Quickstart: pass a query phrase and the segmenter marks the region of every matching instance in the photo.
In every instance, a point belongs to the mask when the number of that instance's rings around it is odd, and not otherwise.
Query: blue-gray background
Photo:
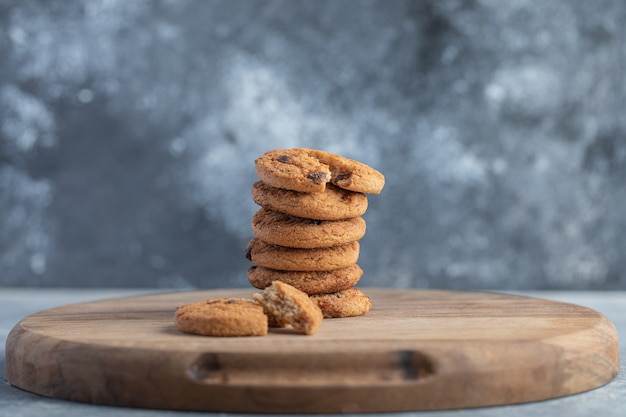
[[[626,289],[626,2],[620,1],[213,1],[40,1],[0,0],[0,286],[246,287],[244,248],[251,236],[250,219],[256,208],[250,197],[255,157],[272,148],[306,146],[335,152],[370,164],[384,173],[388,182],[381,196],[371,196],[359,263],[365,271],[362,285],[400,287],[540,289],[549,288]]]

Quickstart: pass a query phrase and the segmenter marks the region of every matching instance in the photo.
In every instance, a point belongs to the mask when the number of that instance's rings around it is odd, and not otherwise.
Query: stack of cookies
[[[336,155],[314,149],[296,148],[271,150],[255,160],[256,170],[260,180],[253,185],[252,198],[261,208],[252,218],[252,229],[255,236],[248,245],[245,256],[253,265],[248,272],[249,281],[255,288],[266,289],[275,281],[286,283],[306,293],[321,309],[325,317],[347,317],[365,314],[371,307],[371,300],[355,287],[363,272],[357,263],[360,248],[358,242],[365,234],[366,224],[362,217],[368,206],[367,194],[379,194],[384,185],[384,176],[376,170],[362,163]]]

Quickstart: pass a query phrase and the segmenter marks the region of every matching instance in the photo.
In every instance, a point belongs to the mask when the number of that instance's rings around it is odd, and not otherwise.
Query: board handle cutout
[[[398,350],[380,353],[364,352],[333,352],[312,354],[301,352],[283,354],[263,353],[246,354],[225,352],[213,353],[204,353],[196,357],[187,368],[187,376],[194,381],[205,384],[286,386],[303,383],[312,386],[336,385],[364,386],[373,384],[418,382],[437,373],[435,363],[423,352],[408,350]]]

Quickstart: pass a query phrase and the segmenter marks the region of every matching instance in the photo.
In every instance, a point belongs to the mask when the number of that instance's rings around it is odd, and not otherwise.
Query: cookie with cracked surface
[[[311,300],[315,302],[319,306],[323,313],[325,318],[337,318],[359,316],[368,312],[372,305],[371,299],[361,291],[355,288],[351,288],[343,291],[327,294],[310,295]]]
[[[267,334],[268,328],[268,319],[261,306],[251,300],[240,298],[224,298],[222,299],[209,299],[202,301],[183,305],[178,307],[174,315],[174,321],[179,330],[186,333],[208,336],[224,337],[245,336],[262,336]]]
[[[307,193],[288,190],[270,186],[260,181],[253,183],[252,192],[252,197],[255,203],[264,208],[302,218],[321,220],[340,220],[362,216],[366,212],[368,205],[367,195],[342,189],[329,184],[324,192],[314,193]]]
[[[331,183],[341,188],[352,191],[369,194],[379,194],[382,190],[385,184],[385,179],[382,173],[367,165],[358,161],[320,150],[302,148],[302,150],[318,160],[323,164],[328,165],[331,172]]]
[[[342,245],[326,248],[315,248],[309,249],[291,248],[270,244],[256,237],[249,242],[246,251],[246,258],[255,265],[277,270],[294,271],[328,271],[346,267],[357,262],[360,248],[358,242],[352,242]]]
[[[302,192],[323,192],[328,182],[347,190],[363,193],[379,194],[384,186],[384,176],[378,171],[361,162],[320,150],[305,148],[293,148],[289,149],[277,149],[266,152],[255,160],[256,172],[260,179],[267,184],[275,187]]]
[[[263,306],[265,313],[279,323],[286,323],[290,325],[298,332],[308,335],[315,333],[319,327],[323,319],[323,314],[319,307],[311,300],[307,294],[289,285],[282,282],[276,281],[266,288],[261,293],[253,294],[253,299]]]
[[[356,217],[348,219],[335,221],[306,219],[263,208],[254,213],[252,220],[252,232],[264,241],[273,244],[287,247],[302,248],[315,248],[335,246],[359,240],[364,236],[366,229],[366,224],[362,217]]]
[[[261,289],[267,288],[275,281],[283,282],[292,286],[304,292],[309,295],[331,293],[346,290],[355,286],[361,278],[363,271],[356,263],[347,267],[328,271],[290,271],[276,270],[258,266],[251,267],[248,271],[248,277],[250,284],[256,288]]]

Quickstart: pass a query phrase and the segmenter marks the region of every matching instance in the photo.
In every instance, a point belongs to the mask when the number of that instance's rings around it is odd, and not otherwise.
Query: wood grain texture
[[[47,396],[91,403],[167,409],[246,412],[299,413],[375,412],[444,409],[509,404],[547,399],[581,392],[604,385],[616,376],[619,370],[618,336],[613,324],[600,313],[581,306],[519,296],[477,292],[365,289],[375,302],[372,310],[363,317],[325,320],[314,336],[302,336],[288,329],[273,329],[266,337],[242,338],[214,338],[182,334],[174,327],[173,314],[177,305],[211,297],[250,297],[254,290],[223,290],[171,293],[123,298],[63,306],[31,315],[16,325],[8,337],[6,352],[6,378],[14,386]]]

